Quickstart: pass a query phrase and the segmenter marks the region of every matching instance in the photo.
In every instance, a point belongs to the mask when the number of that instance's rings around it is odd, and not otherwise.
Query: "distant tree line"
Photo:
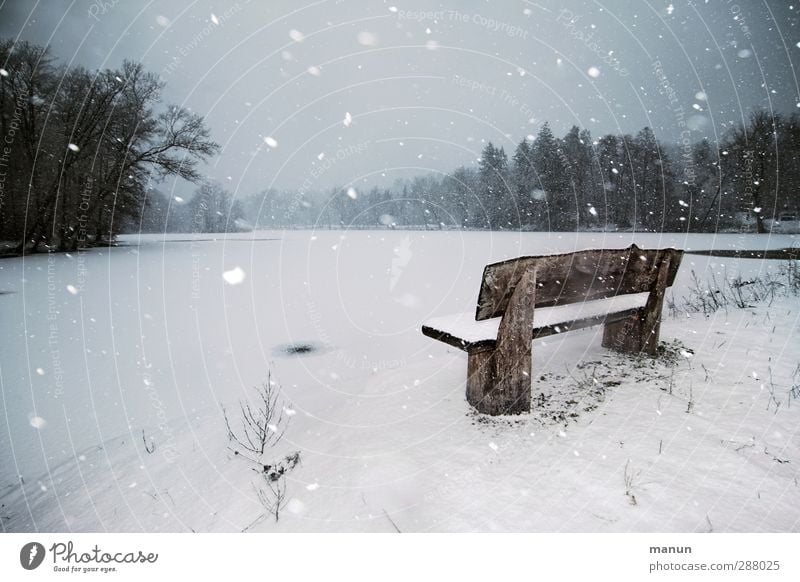
[[[727,132],[717,145],[705,139],[698,143],[662,144],[647,126],[635,135],[606,135],[594,140],[588,130],[572,127],[563,138],[556,138],[546,122],[534,138],[521,140],[510,157],[503,148],[487,142],[476,168],[461,167],[446,175],[429,175],[396,182],[392,187],[361,190],[351,184],[315,194],[273,189],[243,199],[242,216],[256,228],[310,226],[335,228],[388,226],[395,227],[554,231],[628,229],[657,232],[713,232],[750,226],[765,233],[765,221],[778,219],[782,213],[797,214],[800,197],[800,118],[796,114],[786,117],[758,110],[752,113],[745,122]]]
[[[0,241],[12,241],[14,254],[42,250],[71,250],[110,242],[119,232],[227,232],[252,228],[325,227],[449,228],[554,231],[633,229],[640,231],[712,232],[749,226],[761,232],[782,215],[797,216],[800,185],[800,118],[757,110],[715,142],[663,144],[647,126],[635,135],[606,135],[596,139],[585,129],[573,127],[559,139],[545,122],[535,137],[521,140],[510,153],[488,141],[476,167],[461,167],[447,174],[432,174],[399,181],[390,187],[365,188],[355,183],[316,192],[271,189],[239,198],[201,176],[197,166],[219,151],[201,117],[181,107],[161,104],[162,81],[136,63],[125,62],[119,70],[94,71],[55,64],[47,49],[23,42],[0,41]],[[187,200],[159,193],[154,184],[171,175],[199,184],[197,192]]]
[[[178,176],[192,182],[202,182],[197,165],[218,151],[201,117],[179,106],[165,106],[159,101],[164,84],[140,65],[127,61],[118,70],[91,71],[81,67],[69,67],[55,64],[47,49],[24,42],[0,41],[0,230],[0,240],[15,242],[17,253],[45,250],[74,250],[85,246],[107,243],[117,233],[141,217],[152,183],[167,176]]]
[[[195,192],[191,199],[186,200],[176,195],[170,199],[155,189],[147,192],[146,204],[139,219],[130,221],[125,228],[126,232],[165,233],[221,233],[251,230],[252,226],[244,220],[244,213],[242,202],[234,199],[231,193],[225,190],[216,182],[206,180]]]

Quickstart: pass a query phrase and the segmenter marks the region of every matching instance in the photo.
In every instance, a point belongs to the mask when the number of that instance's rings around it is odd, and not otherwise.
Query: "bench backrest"
[[[624,249],[589,250],[556,255],[521,257],[485,266],[476,313],[476,321],[502,316],[518,282],[524,273],[531,269],[536,271],[536,289],[534,305],[540,307],[569,304],[626,294],[652,291],[660,265],[666,258],[670,259],[666,285],[671,286],[679,267],[683,251],[675,249],[641,249],[634,245]]]

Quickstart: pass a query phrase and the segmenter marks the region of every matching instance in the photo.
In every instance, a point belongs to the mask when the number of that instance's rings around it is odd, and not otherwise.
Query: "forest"
[[[489,141],[482,150],[477,167],[461,167],[445,175],[430,174],[396,182],[389,188],[374,187],[362,193],[352,184],[314,193],[271,189],[242,199],[236,218],[243,218],[256,228],[317,227],[327,228],[388,226],[398,228],[451,228],[542,231],[631,230],[650,232],[712,232],[738,230],[767,231],[767,222],[789,214],[797,216],[800,180],[800,118],[796,113],[788,117],[757,110],[724,134],[718,145],[706,139],[679,145],[661,143],[647,126],[635,135],[606,135],[595,140],[587,129],[573,127],[559,139],[545,122],[534,139],[522,139],[510,155]]]
[[[680,144],[662,143],[648,126],[635,134],[594,136],[575,125],[562,137],[555,136],[548,123],[516,144],[512,153],[486,140],[476,165],[399,180],[388,186],[345,184],[320,191],[267,189],[255,193],[231,192],[204,176],[200,168],[220,151],[202,117],[183,107],[162,104],[163,81],[137,63],[125,62],[119,70],[94,71],[57,64],[47,48],[7,40],[0,42],[0,203],[0,241],[7,241],[6,254],[74,249],[109,244],[122,232],[228,232],[262,228],[396,228],[525,230],[534,231],[631,230],[650,232],[710,232],[748,230],[766,233],[772,221],[797,214],[800,179],[800,116],[754,110],[732,123],[717,141],[683,139]],[[176,176],[197,185],[193,197],[165,196],[158,187],[167,176]]]

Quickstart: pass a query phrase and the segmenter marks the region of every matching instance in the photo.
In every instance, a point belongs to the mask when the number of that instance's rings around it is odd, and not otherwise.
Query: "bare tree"
[[[161,107],[160,98],[164,85],[157,75],[146,72],[140,64],[126,61],[120,69],[92,72],[80,67],[55,68],[46,49],[25,43],[0,42],[0,59],[6,72],[0,79],[0,124],[5,137],[13,138],[9,163],[13,175],[6,180],[0,234],[18,241],[17,253],[34,252],[43,247],[49,250],[68,250],[113,239],[126,217],[138,217],[145,203],[148,184],[171,175],[199,183],[201,176],[198,165],[219,150],[201,117],[179,106]]]

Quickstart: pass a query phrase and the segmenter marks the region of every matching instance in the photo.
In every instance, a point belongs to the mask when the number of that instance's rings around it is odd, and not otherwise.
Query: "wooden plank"
[[[496,338],[488,339],[475,342],[470,342],[462,339],[442,330],[423,325],[422,330],[422,334],[431,338],[445,343],[454,347],[470,353],[494,349],[496,342]]]
[[[492,357],[494,350],[492,350],[469,353],[468,358],[467,380],[466,395],[468,403],[481,413],[485,408],[485,399],[487,387],[491,387],[493,380],[493,371]]]
[[[533,340],[557,334],[586,328],[607,323],[621,321],[638,313],[641,309],[630,309],[622,311],[564,322],[556,325],[545,326],[533,329]],[[496,346],[496,338],[489,338],[478,341],[466,341],[442,330],[423,325],[422,333],[428,337],[440,341],[471,354],[486,351],[494,350]]]
[[[503,316],[515,288],[523,274],[531,269],[536,271],[537,283],[535,307],[544,307],[605,298],[618,295],[650,291],[655,280],[659,265],[666,257],[670,257],[670,268],[667,274],[667,286],[672,285],[679,266],[682,251],[674,249],[639,249],[635,244],[626,249],[608,249],[590,250],[556,255],[523,257],[489,265],[484,270],[476,314],[477,321]]]
[[[623,321],[606,325],[603,338],[603,346],[609,348],[624,352],[635,353],[643,352],[652,355],[656,355],[660,331],[660,324],[666,285],[671,264],[670,256],[667,256],[660,265],[656,280],[650,293],[646,305],[634,315]]]
[[[497,343],[492,359],[494,382],[486,388],[482,412],[493,414],[517,414],[530,411],[533,327],[536,286],[536,271],[527,271],[521,278],[499,325]]]

